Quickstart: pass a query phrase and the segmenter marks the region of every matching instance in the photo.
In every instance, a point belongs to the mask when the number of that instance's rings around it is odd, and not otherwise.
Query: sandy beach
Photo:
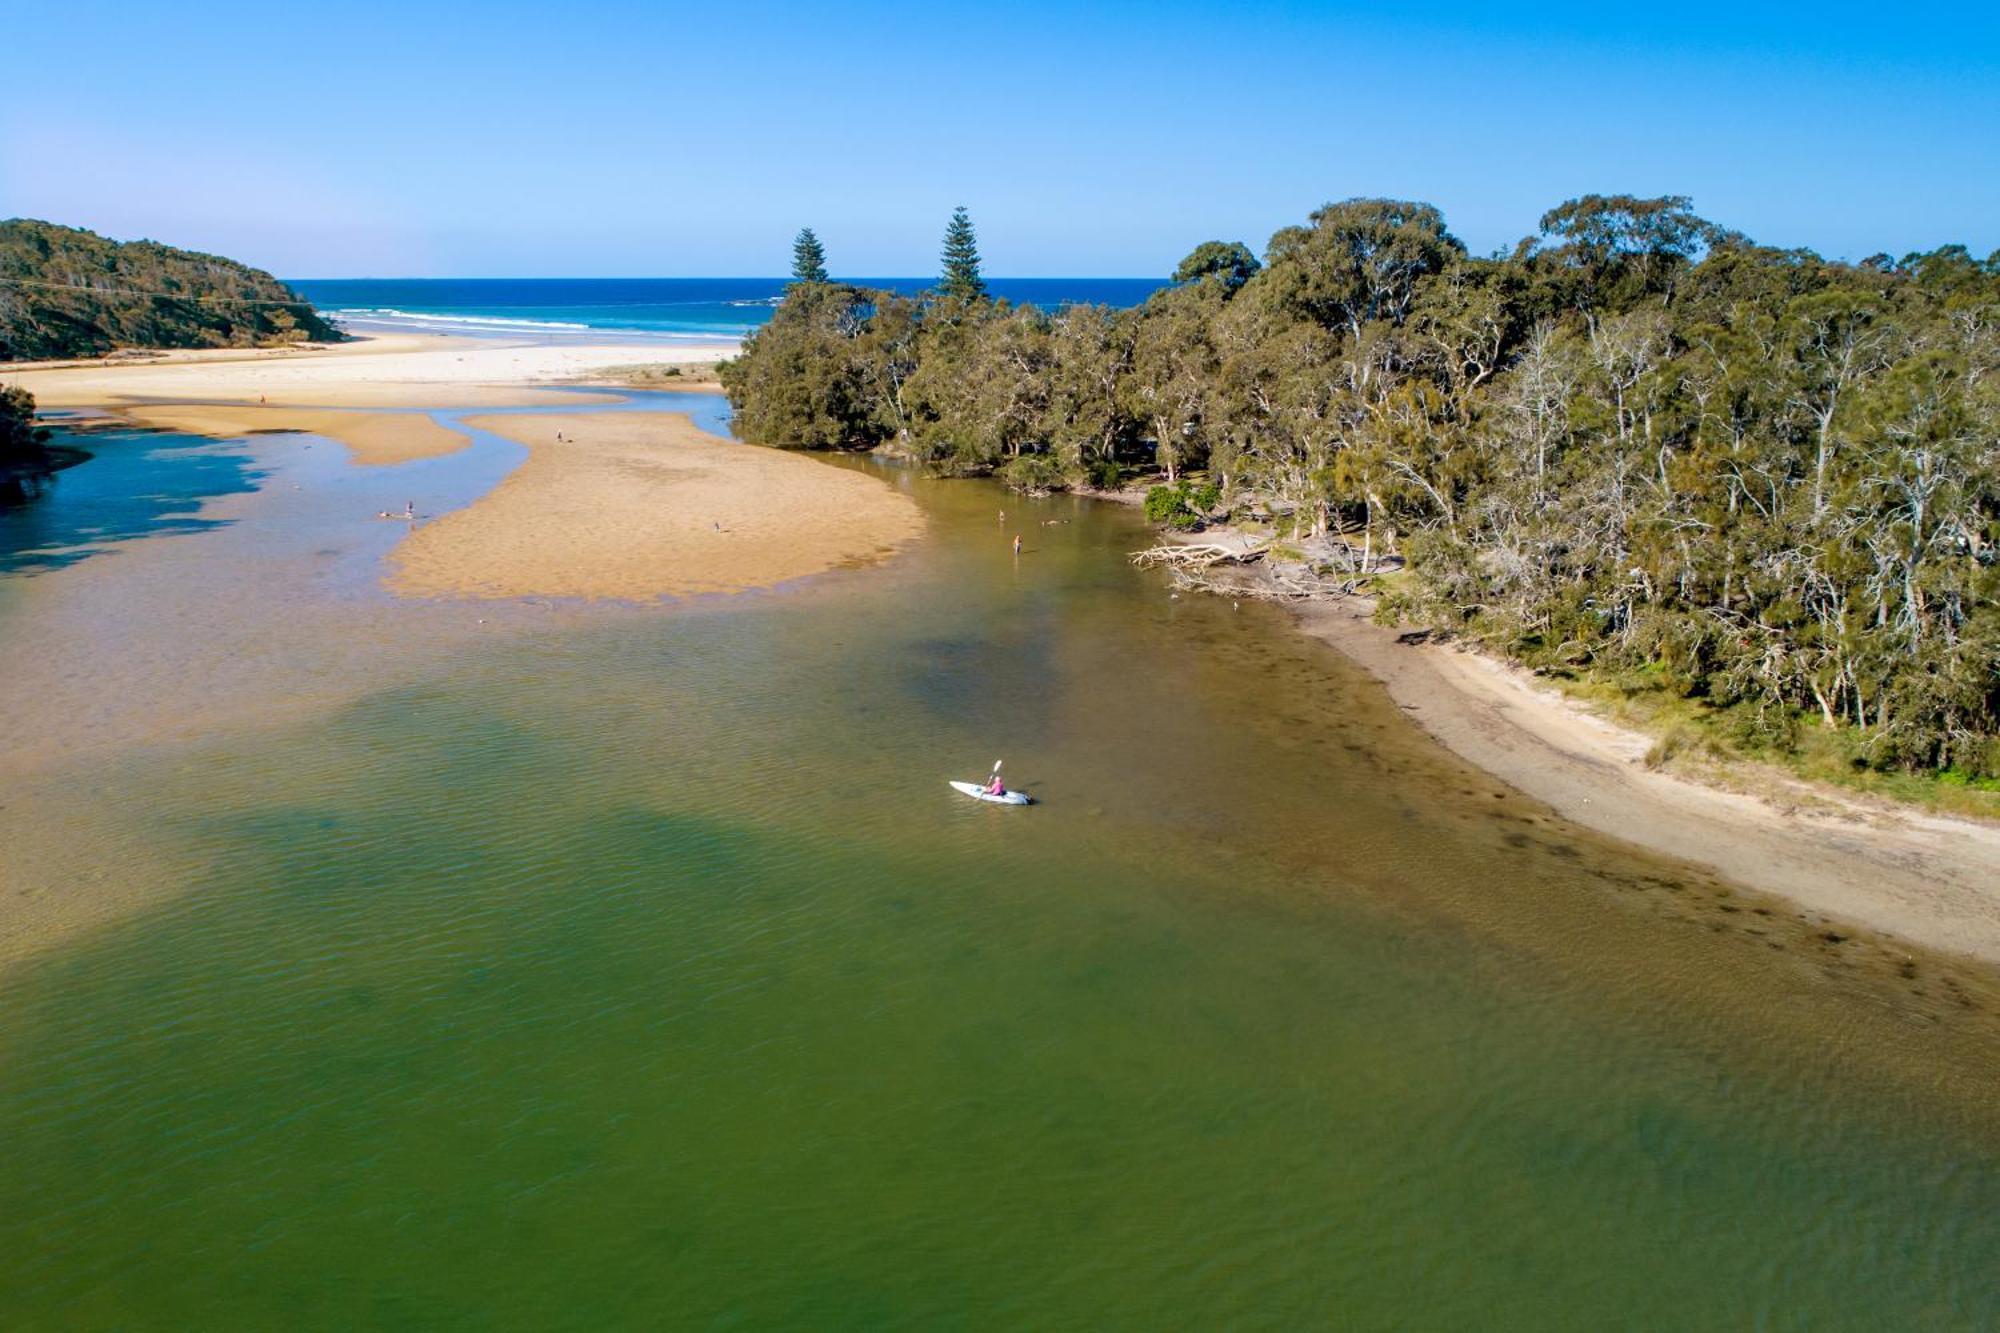
[[[346,343],[273,349],[167,352],[90,361],[0,364],[0,383],[28,388],[43,409],[120,407],[150,402],[272,404],[300,407],[478,407],[562,402],[551,386],[592,380],[604,371],[646,361],[645,349],[632,344],[592,345],[547,344],[442,336],[396,334],[364,337]],[[734,354],[734,345],[720,343],[663,348],[657,360],[677,365],[711,364]],[[593,401],[580,393],[568,401]]]
[[[1448,644],[1398,642],[1398,631],[1374,623],[1367,598],[1302,606],[1299,625],[1375,675],[1409,716],[1454,752],[1580,825],[1655,852],[1690,862],[1738,883],[1786,898],[1810,916],[1853,923],[1932,949],[2000,964],[2000,827],[1888,806],[1762,769],[1754,773],[1761,795],[1750,795],[1649,768],[1643,761],[1653,738],[1600,719],[1517,668]]]
[[[415,530],[393,553],[389,586],[402,596],[496,598],[539,596],[640,600],[745,591],[882,558],[922,531],[915,502],[872,477],[832,467],[812,458],[721,441],[677,413],[620,413],[592,415],[491,416],[467,422],[529,446],[529,459],[486,498]]]

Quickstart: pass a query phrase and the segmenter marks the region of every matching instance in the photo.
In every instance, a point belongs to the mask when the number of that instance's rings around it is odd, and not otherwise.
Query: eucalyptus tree
[[[1200,282],[1215,283],[1225,296],[1235,295],[1260,269],[1262,265],[1248,247],[1239,242],[1207,241],[1198,246],[1181,261],[1172,276],[1171,282],[1177,286]]]
[[[1283,228],[1270,239],[1264,280],[1278,300],[1329,329],[1343,329],[1357,337],[1364,324],[1379,319],[1399,324],[1407,314],[1422,280],[1464,257],[1465,247],[1447,231],[1442,214],[1432,205],[1385,199],[1352,199],[1315,210],[1306,226]]]
[[[1200,466],[1208,447],[1202,433],[1206,406],[1214,393],[1217,356],[1210,335],[1210,321],[1222,298],[1219,291],[1196,286],[1164,290],[1150,299],[1140,313],[1133,339],[1130,373],[1124,377],[1125,407],[1143,422],[1154,444],[1156,462],[1172,485],[1183,469]]]

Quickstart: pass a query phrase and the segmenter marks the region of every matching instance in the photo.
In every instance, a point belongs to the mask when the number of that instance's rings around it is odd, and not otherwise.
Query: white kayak
[[[972,782],[950,781],[949,785],[959,792],[972,798],[990,803],[1010,805],[1026,805],[1031,803],[1031,798],[1022,792],[1010,790],[1001,795],[994,795],[988,792],[982,784]]]

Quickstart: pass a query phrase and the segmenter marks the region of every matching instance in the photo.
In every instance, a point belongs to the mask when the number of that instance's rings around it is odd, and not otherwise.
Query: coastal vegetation
[[[28,219],[0,220],[0,361],[101,355],[120,348],[242,347],[339,339],[339,333],[307,302],[268,273],[231,260],[146,241],[119,243],[84,230]]]
[[[0,386],[0,471],[39,464],[45,455],[49,432],[35,424],[35,400],[28,391],[17,386]]]
[[[37,424],[34,395],[19,386],[0,386],[0,507],[18,504],[36,496],[53,471],[87,459],[88,454],[78,449],[50,445],[51,431]]]
[[[1853,770],[1925,772],[1971,786],[2000,774],[2000,255],[1978,260],[1962,247],[1848,263],[1758,243],[1696,215],[1685,197],[1587,196],[1559,205],[1509,253],[1471,255],[1432,205],[1374,198],[1332,203],[1273,235],[1261,259],[1241,243],[1203,243],[1143,307],[1035,309],[986,296],[965,211],[954,214],[939,288],[919,299],[822,280],[803,281],[721,375],[748,438],[797,448],[894,448],[941,475],[991,474],[1022,490],[1111,487],[1151,473],[1168,489],[1154,517],[1181,528],[1222,521],[1253,529],[1380,595],[1383,614],[1470,639],[1555,675],[1632,681],[1698,711],[1714,734],[1741,748],[1786,755],[1834,736]]]

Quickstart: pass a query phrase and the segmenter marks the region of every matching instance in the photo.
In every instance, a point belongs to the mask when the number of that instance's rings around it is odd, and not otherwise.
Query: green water
[[[1011,561],[984,487],[909,483],[932,516],[932,538],[898,562],[787,592],[661,613],[617,611],[509,628],[316,716],[81,760],[62,780],[119,819],[116,856],[146,847],[186,881],[153,906],[0,972],[0,1326],[28,1328],[1283,1327],[1982,1327],[2000,1320],[2000,1143],[1963,1093],[1984,1032],[1892,1012],[1870,977],[1837,975],[1681,904],[1710,889],[1570,831],[1430,747],[1369,683],[1259,609],[1173,599],[1119,558],[1139,538],[1130,515],[1054,500]],[[981,807],[944,787],[1001,757],[1036,808]]]

